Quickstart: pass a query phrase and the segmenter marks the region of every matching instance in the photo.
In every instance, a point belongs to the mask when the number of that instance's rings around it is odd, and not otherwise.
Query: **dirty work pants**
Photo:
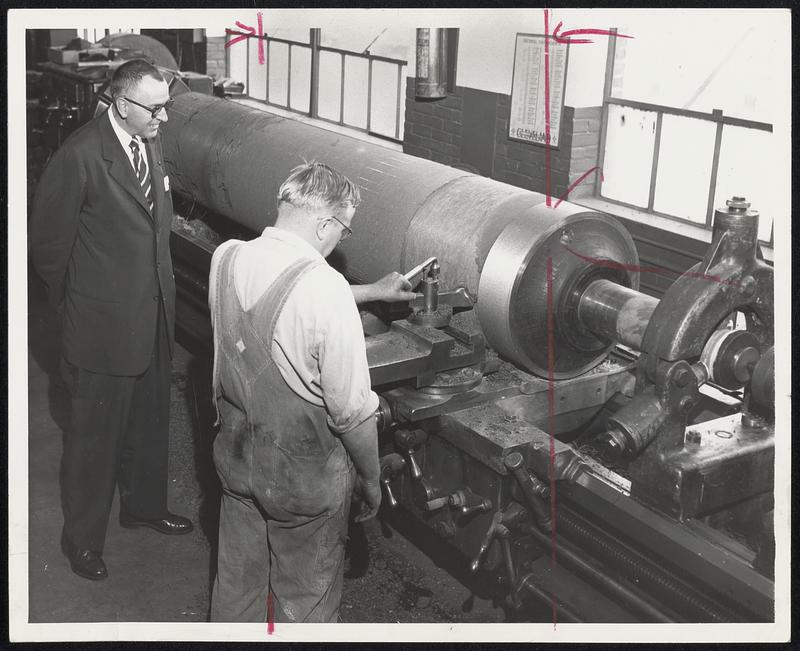
[[[275,622],[336,622],[341,595],[345,544],[350,499],[354,480],[354,468],[340,440],[329,430],[325,408],[302,400],[289,388],[270,355],[274,326],[286,299],[297,281],[310,267],[308,262],[290,266],[249,310],[243,310],[233,284],[232,262],[237,248],[231,248],[222,256],[215,281],[217,300],[213,314],[215,345],[214,391],[222,425],[214,444],[214,462],[223,487],[220,517],[217,575],[212,596],[211,621],[267,622],[267,599],[271,592]]]
[[[344,563],[344,554],[352,480],[347,470],[342,476],[341,488],[346,495],[335,512],[314,517],[302,516],[283,521],[272,519],[257,501],[224,489],[220,512],[220,530],[217,575],[213,589],[211,622],[267,622],[267,599],[270,588],[273,593],[274,622],[336,622],[341,597]]]

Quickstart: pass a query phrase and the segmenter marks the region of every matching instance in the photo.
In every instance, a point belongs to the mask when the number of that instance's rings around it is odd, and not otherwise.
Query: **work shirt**
[[[114,132],[119,140],[122,147],[125,152],[134,171],[138,176],[138,171],[134,164],[133,150],[130,147],[131,140],[135,140],[139,146],[140,156],[144,162],[146,173],[149,173],[149,164],[147,154],[147,150],[142,139],[137,136],[132,136],[125,131],[118,121],[114,113],[113,107],[109,107],[107,113]]]
[[[362,326],[350,287],[342,275],[325,262],[306,273],[287,298],[276,324],[271,349],[273,358],[283,378],[294,393],[312,404],[326,407],[330,429],[339,433],[347,432],[374,414],[378,406],[378,397],[371,389]],[[324,260],[319,252],[297,235],[274,227],[267,227],[259,238],[241,244],[234,270],[234,284],[240,304],[246,310],[253,306],[285,268],[301,259]],[[216,302],[215,281],[219,260],[227,247],[238,241],[233,239],[220,245],[211,259],[209,302],[213,315]]]

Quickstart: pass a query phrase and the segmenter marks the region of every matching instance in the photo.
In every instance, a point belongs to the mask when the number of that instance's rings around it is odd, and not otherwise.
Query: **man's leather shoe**
[[[173,535],[187,534],[193,530],[193,526],[190,520],[181,516],[169,513],[163,518],[150,520],[137,518],[125,512],[121,512],[119,520],[122,527],[127,528],[131,528],[148,527],[157,531],[162,534]]]
[[[78,548],[73,544],[64,536],[62,536],[62,550],[69,560],[72,571],[76,574],[84,578],[97,581],[107,578],[107,569],[100,553],[92,550],[82,549]]]

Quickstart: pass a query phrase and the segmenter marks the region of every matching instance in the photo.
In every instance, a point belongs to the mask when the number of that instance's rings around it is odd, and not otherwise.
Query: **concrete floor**
[[[190,535],[176,537],[164,536],[148,529],[125,530],[117,523],[118,503],[115,498],[104,555],[110,576],[105,581],[93,582],[74,576],[58,545],[63,521],[60,504],[59,473],[63,428],[69,417],[68,397],[58,378],[58,331],[39,284],[34,278],[29,287],[29,622],[207,622],[210,586],[214,576],[215,547],[219,501],[219,486],[210,456],[213,434],[208,385],[208,361],[179,346],[173,363],[169,481],[169,509],[192,519],[196,528]],[[351,528],[348,562],[340,617],[344,622],[496,622],[505,620],[502,609],[495,607],[486,588],[467,575],[458,575],[463,566],[446,551],[428,547],[429,556],[380,518]],[[410,538],[426,544],[424,532],[404,531]]]

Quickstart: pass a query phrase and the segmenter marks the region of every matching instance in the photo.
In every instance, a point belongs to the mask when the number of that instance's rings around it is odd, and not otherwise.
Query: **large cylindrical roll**
[[[339,267],[355,282],[370,282],[393,270],[406,271],[430,256],[437,256],[441,266],[440,287],[447,290],[461,283],[478,296],[477,313],[488,343],[512,361],[534,373],[546,374],[546,305],[543,299],[547,282],[544,263],[549,254],[555,262],[556,377],[570,377],[601,361],[610,345],[579,331],[576,306],[568,299],[591,280],[604,277],[634,288],[638,287],[638,273],[619,270],[633,267],[638,261],[632,240],[620,224],[608,216],[564,202],[556,209],[548,208],[542,195],[239,104],[194,93],[178,95],[163,130],[165,159],[170,169],[172,187],[212,209],[257,232],[275,222],[277,190],[292,168],[308,159],[331,164],[361,186],[363,201],[353,220],[353,235],[337,249]]]

